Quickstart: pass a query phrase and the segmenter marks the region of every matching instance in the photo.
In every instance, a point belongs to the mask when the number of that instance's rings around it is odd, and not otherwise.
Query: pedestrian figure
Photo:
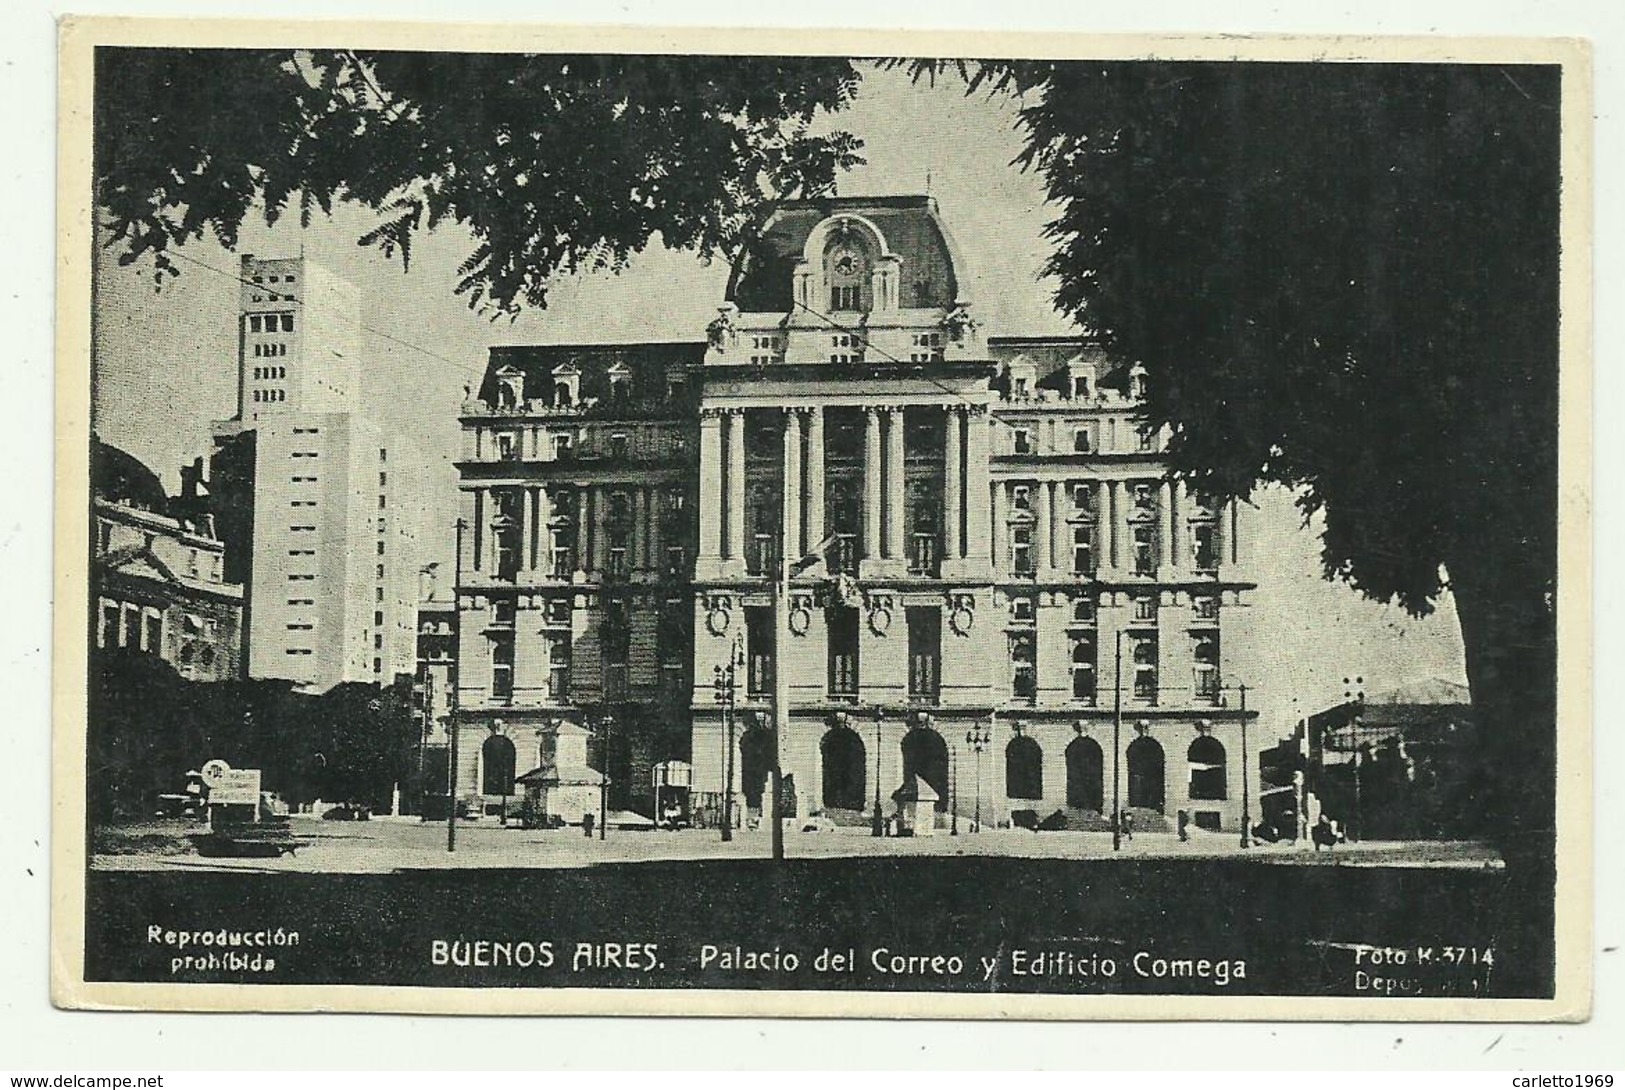
[[[1120,816],[1122,834],[1123,838],[1129,840],[1133,840],[1133,820],[1131,811],[1126,808],[1121,811],[1121,818]]]
[[[1189,839],[1189,823],[1190,819],[1189,812],[1185,810],[1179,810],[1177,819],[1179,840],[1186,843]]]
[[[1323,847],[1332,848],[1341,839],[1341,835],[1331,820],[1326,814],[1322,813],[1312,830],[1312,839],[1317,852]]]
[[[595,816],[591,812],[584,814],[582,825],[585,837],[589,839],[592,839],[595,823]]]

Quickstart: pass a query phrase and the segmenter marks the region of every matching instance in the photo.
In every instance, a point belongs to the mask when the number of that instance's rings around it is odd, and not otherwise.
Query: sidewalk
[[[586,838],[578,828],[544,831],[502,827],[488,821],[458,824],[455,853],[447,853],[445,823],[426,824],[396,820],[344,823],[295,818],[295,835],[311,842],[295,855],[271,859],[205,859],[195,855],[139,851],[94,856],[92,869],[126,871],[227,870],[303,873],[386,873],[398,870],[481,868],[575,868],[602,864],[717,859],[767,859],[771,850],[768,830],[738,830],[730,843],[721,842],[719,830],[645,831],[610,829],[604,840]],[[1124,841],[1119,859],[1236,858],[1269,865],[1500,869],[1500,855],[1486,845],[1467,842],[1364,842],[1316,852],[1309,844],[1260,844],[1243,850],[1237,833],[1200,833],[1183,843],[1174,834],[1142,833]],[[820,833],[787,832],[784,838],[786,858],[827,858],[893,856],[979,856],[1042,859],[1100,859],[1113,857],[1111,833],[1066,831],[1039,833],[1008,829],[907,838],[873,838],[867,829],[845,827]]]

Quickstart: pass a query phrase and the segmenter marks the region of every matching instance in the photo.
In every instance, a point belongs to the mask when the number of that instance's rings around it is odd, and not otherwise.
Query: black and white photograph
[[[53,995],[64,1007],[1075,1019],[1580,1020],[1591,1008],[1589,53],[1576,41],[841,34],[69,21],[62,26]]]

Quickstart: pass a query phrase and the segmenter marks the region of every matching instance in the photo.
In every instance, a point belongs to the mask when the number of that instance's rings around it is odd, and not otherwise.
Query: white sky
[[[458,432],[455,416],[464,382],[477,382],[492,343],[699,339],[723,295],[726,268],[658,248],[636,258],[627,272],[560,280],[552,289],[549,309],[494,324],[472,313],[453,292],[457,265],[470,249],[467,234],[451,228],[416,240],[411,272],[354,242],[372,222],[364,213],[347,210],[302,232],[296,222],[245,225],[239,250],[269,257],[305,253],[358,287],[369,350],[362,373],[365,410],[395,434],[413,437],[430,466],[430,530],[422,559],[449,561]],[[970,268],[960,275],[988,334],[1061,334],[1070,328],[1050,307],[1050,286],[1037,278],[1049,248],[1040,233],[1048,217],[1040,181],[1008,165],[1021,148],[1009,99],[967,98],[958,85],[914,86],[902,74],[870,72],[853,107],[833,122],[863,137],[868,164],[841,179],[842,195],[922,192],[929,184]],[[1285,491],[1261,494],[1246,543],[1262,583],[1244,623],[1256,652],[1226,679],[1250,684],[1266,736],[1284,732],[1294,718],[1342,698],[1344,677],[1362,676],[1368,694],[1427,676],[1466,681],[1457,621],[1448,600],[1434,617],[1418,621],[1319,578],[1317,531],[1304,531]],[[96,426],[102,438],[146,461],[175,491],[179,465],[208,450],[210,424],[235,412],[237,282],[184,261],[182,277],[155,293],[148,268],[120,268],[105,250],[98,256],[98,333]],[[186,255],[232,275],[238,256],[206,240],[186,247]]]

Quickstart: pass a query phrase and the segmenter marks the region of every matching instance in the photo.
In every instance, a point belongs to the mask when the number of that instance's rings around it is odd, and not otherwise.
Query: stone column
[[[810,548],[822,541],[825,535],[825,493],[823,412],[821,407],[815,406],[806,410],[805,503],[805,548]]]
[[[1107,520],[1109,552],[1109,566],[1115,570],[1120,570],[1122,566],[1121,550],[1122,546],[1122,533],[1121,528],[1125,513],[1123,509],[1125,500],[1122,481],[1109,481],[1109,510],[1105,515]]]
[[[722,428],[723,418],[716,409],[702,410],[700,433],[700,479],[699,500],[701,508],[699,513],[700,539],[698,544],[699,556],[708,559],[720,559],[725,545],[724,500],[726,493],[726,466],[724,461]]]
[[[1234,499],[1227,503],[1229,522],[1228,531],[1229,563],[1236,566],[1239,562],[1239,509],[1238,504]]]
[[[590,488],[583,486],[577,492],[576,540],[575,549],[575,570],[584,572],[590,570],[590,519],[591,515],[590,504]]]
[[[1051,515],[1053,482],[1039,481],[1036,485],[1032,499],[1036,521],[1033,549],[1035,570],[1042,573],[1051,568],[1053,525]]]
[[[991,486],[992,525],[989,545],[992,565],[995,571],[1005,571],[1009,569],[1009,563],[1007,539],[1008,519],[1006,507],[1006,484],[1002,481],[992,481]]]
[[[521,513],[518,531],[518,568],[521,574],[528,572],[534,567],[534,558],[531,546],[536,515],[534,489],[527,487],[521,490]]]
[[[649,486],[646,491],[645,513],[646,517],[646,566],[653,572],[660,573],[664,571],[664,543],[661,539],[661,518],[660,511],[662,490],[660,486]]]
[[[782,442],[782,511],[783,529],[780,546],[782,563],[791,564],[805,552],[802,540],[801,511],[801,468],[802,418],[800,409],[791,408],[784,411]]]
[[[1097,571],[1110,569],[1112,565],[1111,558],[1109,554],[1110,542],[1111,493],[1106,480],[1095,481],[1095,539],[1093,547],[1094,563]]]
[[[887,556],[900,562],[905,556],[905,492],[904,411],[900,406],[888,410],[886,471],[887,477]]]
[[[966,411],[966,438],[964,450],[966,511],[964,548],[967,558],[985,560],[993,556],[989,518],[991,485],[990,481],[989,418],[985,407],[977,406]]]
[[[647,569],[647,538],[645,530],[646,514],[646,488],[639,486],[632,489],[632,522],[630,532],[629,567],[632,572]]]
[[[471,572],[476,576],[483,576],[487,570],[490,547],[487,519],[487,489],[474,489],[473,494],[473,516],[470,528],[470,539],[472,551],[470,566]]]
[[[1169,549],[1173,569],[1176,574],[1182,573],[1191,567],[1191,551],[1187,521],[1189,516],[1191,501],[1189,482],[1181,478],[1175,484],[1173,490],[1174,509],[1171,523],[1172,537]]]
[[[594,487],[592,532],[593,548],[593,571],[601,573],[608,569],[608,522],[610,490],[607,486]]]
[[[865,558],[875,560],[881,556],[881,486],[882,448],[880,430],[880,409],[870,407],[865,410],[864,518],[864,534],[863,553]]]
[[[1063,540],[1067,526],[1061,506],[1066,491],[1061,482],[1049,482],[1050,533],[1049,566],[1056,569],[1063,568],[1064,545]]]
[[[1173,489],[1169,480],[1165,479],[1159,485],[1158,508],[1159,523],[1158,544],[1159,559],[1158,564],[1159,572],[1165,574],[1172,563],[1173,521]]]
[[[532,568],[545,572],[551,573],[551,551],[552,543],[548,523],[552,516],[551,498],[548,489],[544,486],[536,489],[535,512],[536,510],[535,535],[532,540]]]
[[[963,414],[958,408],[949,408],[946,412],[944,475],[943,555],[945,560],[956,563],[963,555],[961,532],[962,506],[961,484],[963,469],[963,447],[962,440]]]
[[[727,542],[724,553],[728,559],[742,563],[744,559],[745,453],[745,414],[743,410],[734,410],[729,413],[727,491],[728,498],[727,513]]]

